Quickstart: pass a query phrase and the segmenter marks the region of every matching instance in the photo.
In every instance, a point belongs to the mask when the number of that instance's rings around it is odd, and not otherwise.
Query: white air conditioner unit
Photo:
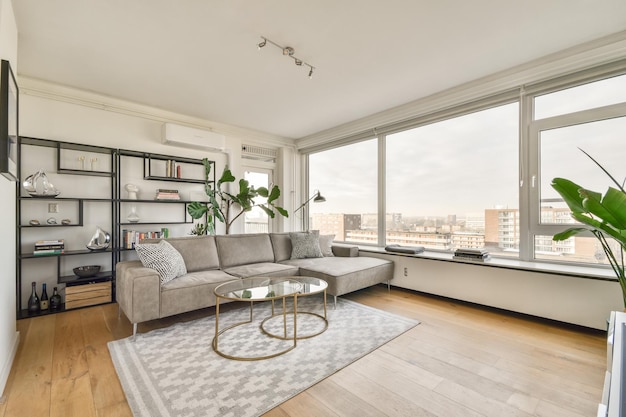
[[[162,133],[162,140],[164,144],[206,150],[214,150],[221,151],[225,150],[225,136],[209,131],[168,123],[164,123]]]

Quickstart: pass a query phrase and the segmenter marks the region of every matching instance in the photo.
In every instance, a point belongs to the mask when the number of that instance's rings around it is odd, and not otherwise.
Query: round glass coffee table
[[[324,332],[328,328],[326,295],[327,283],[322,279],[300,276],[292,276],[279,278],[263,277],[257,277],[238,279],[221,284],[214,289],[216,301],[215,335],[212,342],[212,347],[217,354],[229,359],[247,361],[267,359],[287,353],[297,346],[297,341],[316,336]],[[260,324],[261,334],[278,339],[293,341],[292,345],[283,350],[266,355],[250,357],[244,357],[226,354],[219,349],[219,336],[225,332],[239,326],[251,323],[253,319],[254,302],[271,301],[271,315],[265,318]],[[219,330],[219,308],[221,299],[226,300],[250,302],[250,308],[249,320],[235,323],[223,329]],[[303,314],[314,316],[323,320],[323,328],[315,333],[297,336],[297,316]],[[307,311],[298,311],[298,298],[323,293],[323,314]],[[282,334],[266,330],[265,326],[268,321],[277,317],[282,317],[283,323],[283,329]],[[287,317],[293,317],[293,333],[288,335],[287,326]],[[287,311],[286,300],[289,296],[293,298],[293,308]],[[282,308],[277,314],[275,306],[277,300],[282,301]]]

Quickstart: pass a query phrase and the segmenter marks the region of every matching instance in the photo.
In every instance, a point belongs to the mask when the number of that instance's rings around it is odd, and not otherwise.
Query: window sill
[[[390,256],[395,256],[422,259],[465,264],[470,264],[475,266],[500,268],[521,270],[540,273],[546,273],[569,276],[580,278],[613,281],[618,281],[610,267],[604,268],[556,263],[523,261],[514,259],[492,257],[488,260],[483,262],[477,261],[469,261],[454,259],[452,253],[429,251],[428,250],[418,254],[405,254],[385,251],[384,248],[358,245],[360,252],[383,254]]]

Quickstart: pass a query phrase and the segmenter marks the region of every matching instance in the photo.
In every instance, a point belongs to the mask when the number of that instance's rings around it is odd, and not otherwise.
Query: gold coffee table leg
[[[268,359],[282,355],[292,350],[296,347],[296,342],[295,337],[292,345],[281,351],[273,354],[255,357],[241,357],[227,354],[219,350],[218,343],[220,335],[236,327],[243,325],[252,323],[253,319],[253,306],[254,302],[250,301],[250,311],[249,320],[244,321],[233,324],[219,331],[219,297],[216,297],[216,312],[215,335],[212,341],[212,349],[219,355],[228,359],[242,361],[252,361]],[[283,316],[286,317],[285,297],[283,297]],[[286,331],[286,323],[285,325],[285,333]],[[294,323],[295,325],[295,318]]]

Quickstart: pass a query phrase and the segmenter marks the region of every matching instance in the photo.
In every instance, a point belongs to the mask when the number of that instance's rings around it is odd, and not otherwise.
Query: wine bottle
[[[28,301],[28,312],[31,313],[36,313],[40,312],[40,308],[41,308],[39,299],[37,295],[36,288],[36,282],[32,282],[32,291]]]
[[[52,310],[56,310],[60,308],[62,303],[62,300],[60,295],[58,294],[57,287],[53,287],[53,294],[50,299],[50,309]]]
[[[46,287],[46,283],[42,283],[42,294],[40,300],[40,306],[41,310],[48,310],[49,306],[49,301]]]

